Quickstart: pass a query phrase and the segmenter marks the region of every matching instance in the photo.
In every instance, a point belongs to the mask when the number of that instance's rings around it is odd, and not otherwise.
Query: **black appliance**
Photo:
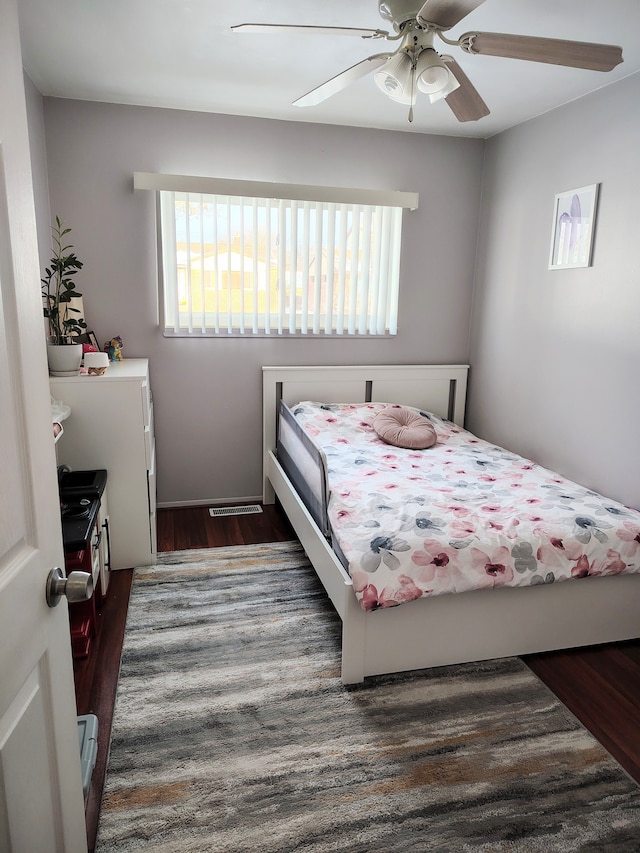
[[[58,477],[63,543],[65,555],[65,567],[67,574],[76,571],[91,573],[94,579],[94,592],[88,601],[69,603],[72,650],[73,658],[85,658],[89,654],[92,644],[98,633],[100,608],[107,590],[109,569],[109,552],[108,523],[106,519],[100,520],[101,499],[107,485],[107,471],[103,469],[84,471],[71,471],[66,465],[58,468]]]
[[[64,548],[66,553],[82,549],[89,540],[100,508],[100,500],[107,484],[107,471],[103,469],[84,471],[71,471],[65,465],[58,469],[58,478]]]

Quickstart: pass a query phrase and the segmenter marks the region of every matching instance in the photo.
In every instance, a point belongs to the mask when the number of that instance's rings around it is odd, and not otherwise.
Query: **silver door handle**
[[[73,571],[66,577],[60,567],[54,567],[49,572],[46,584],[46,600],[49,607],[55,607],[59,602],[62,596],[66,596],[69,602],[80,602],[90,599],[93,593],[93,578],[91,573]]]

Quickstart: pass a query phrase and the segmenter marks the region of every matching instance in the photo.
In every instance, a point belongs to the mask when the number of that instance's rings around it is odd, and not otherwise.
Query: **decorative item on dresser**
[[[107,354],[110,361],[122,361],[123,359],[122,350],[124,346],[121,336],[116,336],[109,341],[105,342],[104,347],[104,353]]]
[[[82,333],[88,327],[77,306],[82,295],[76,288],[73,278],[84,264],[70,251],[73,247],[69,244],[65,244],[66,236],[72,229],[64,227],[60,218],[56,215],[55,224],[52,228],[52,238],[54,246],[54,253],[42,279],[43,313],[48,322],[49,334],[47,345],[47,352],[50,374],[56,376],[76,375],[79,371],[83,353],[82,344],[73,339]]]
[[[131,358],[120,362],[111,362],[106,373],[98,379],[87,375],[50,379],[51,393],[55,398],[63,400],[71,409],[64,433],[57,445],[59,463],[69,466],[72,470],[102,468],[108,470],[111,555],[111,569],[120,569],[152,564],[156,551],[156,470],[152,396],[150,388],[148,359]]]

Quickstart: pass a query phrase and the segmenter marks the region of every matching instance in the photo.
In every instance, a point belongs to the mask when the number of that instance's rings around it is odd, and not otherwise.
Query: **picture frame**
[[[595,184],[560,193],[555,195],[549,266],[549,270],[586,267],[591,266],[599,184]]]
[[[99,353],[101,349],[98,343],[96,335],[93,331],[87,331],[86,333],[79,335],[74,338],[74,343],[88,344],[95,347]]]

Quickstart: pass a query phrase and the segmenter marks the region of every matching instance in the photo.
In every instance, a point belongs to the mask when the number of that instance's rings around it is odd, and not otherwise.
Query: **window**
[[[417,196],[410,194],[274,185],[249,182],[214,181],[216,192],[193,192],[187,182],[208,183],[210,179],[183,179],[152,175],[149,188],[160,189],[163,324],[165,335],[192,336],[235,335],[330,335],[363,336],[396,334],[402,217],[403,206],[417,205]]]

